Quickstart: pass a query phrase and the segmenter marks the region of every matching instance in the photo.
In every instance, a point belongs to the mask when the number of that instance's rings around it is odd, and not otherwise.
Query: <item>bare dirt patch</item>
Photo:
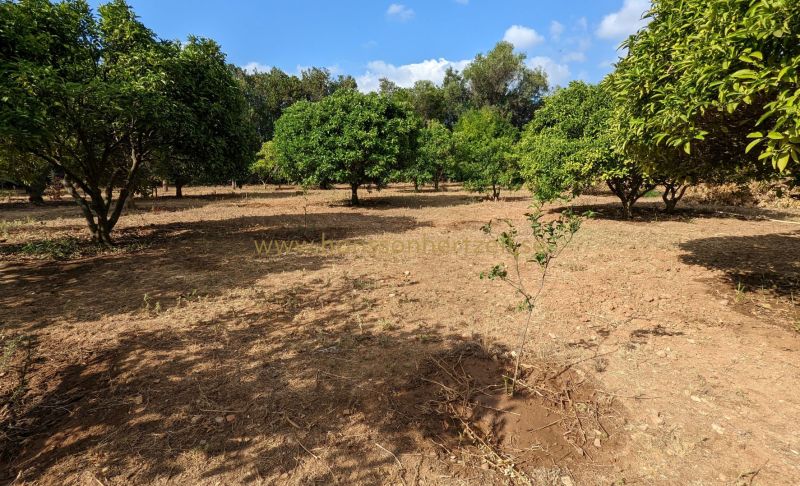
[[[749,208],[691,207],[673,217],[659,214],[650,199],[630,222],[617,218],[613,199],[602,194],[580,198],[573,206],[598,210],[598,218],[586,223],[555,267],[535,316],[535,329],[525,355],[524,389],[512,399],[505,394],[507,349],[514,349],[521,316],[516,298],[500,283],[479,281],[478,274],[504,259],[479,228],[490,219],[509,218],[521,227],[529,202],[522,192],[498,202],[483,201],[453,186],[440,194],[400,188],[365,195],[365,208],[348,208],[345,190],[313,191],[207,188],[191,189],[183,200],[168,196],[141,201],[120,222],[120,251],[33,258],[18,251],[28,242],[86,238],[79,212],[70,205],[0,205],[0,342],[6,355],[0,377],[0,481],[18,484],[449,484],[503,484],[530,480],[560,484],[791,484],[800,483],[800,365],[800,316],[797,305],[797,213]],[[256,241],[301,241],[299,247],[258,255]],[[419,251],[416,242],[448,242],[447,250]],[[319,251],[322,235],[345,250]]]

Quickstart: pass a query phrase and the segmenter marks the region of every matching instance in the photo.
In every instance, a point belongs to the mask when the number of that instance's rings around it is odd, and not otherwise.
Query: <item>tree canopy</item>
[[[507,118],[497,108],[485,107],[469,111],[462,116],[454,129],[453,135],[459,160],[459,170],[466,187],[481,193],[491,189],[491,196],[494,200],[499,198],[501,188],[518,188],[521,182],[515,156],[513,150],[518,134],[516,129]]]
[[[575,196],[599,182],[605,182],[614,194],[620,198],[626,214],[630,215],[631,206],[646,192],[652,188],[653,184],[630,159],[619,150],[615,132],[612,128],[611,120],[613,107],[612,98],[603,85],[590,85],[583,82],[571,82],[569,86],[558,90],[545,99],[543,107],[536,112],[532,121],[526,126],[517,149],[524,177],[536,196],[542,200],[550,200],[566,195]]]
[[[800,3],[780,0],[727,0],[710,2],[702,0],[655,0],[649,13],[650,24],[623,44],[628,53],[618,64],[611,81],[619,106],[625,144],[646,164],[677,174],[712,174],[722,168],[725,175],[740,169],[755,172],[763,170],[759,161],[768,160],[780,171],[788,170],[791,160],[800,161],[800,100],[799,77],[800,69]],[[667,156],[652,156],[662,148],[668,152]]]
[[[183,50],[176,43],[159,40],[152,31],[142,24],[124,1],[117,0],[99,7],[96,16],[84,1],[68,0],[54,4],[44,0],[21,0],[0,2],[0,69],[4,74],[0,80],[3,96],[0,102],[0,142],[6,150],[29,155],[46,162],[64,178],[65,185],[81,209],[94,239],[103,244],[111,244],[111,232],[123,211],[125,201],[137,185],[144,168],[150,169],[170,151],[181,146],[179,135],[187,133],[187,124],[201,124],[191,128],[192,151],[197,154],[206,150],[223,158],[231,156],[215,127],[203,125],[199,120],[213,111],[222,118],[237,117],[237,113],[221,113],[231,106],[222,100],[228,93],[215,91],[221,86],[212,82],[204,88],[205,99],[183,93],[183,76],[196,55],[209,54],[218,69],[222,60],[214,45],[194,40]],[[182,53],[191,59],[180,68],[176,68],[176,60]],[[237,127],[226,128],[228,134],[235,132]],[[220,76],[209,76],[218,81]]]
[[[302,101],[291,106],[278,121],[275,128],[275,147],[290,179],[305,185],[326,185],[332,182],[347,182],[351,188],[351,202],[355,205],[359,204],[357,190],[360,185],[370,183],[380,187],[385,185],[393,171],[405,165],[413,155],[419,123],[407,107],[375,93],[363,94],[353,90],[341,90],[317,102]]]
[[[540,68],[532,69],[525,64],[526,54],[514,52],[513,45],[507,42],[501,42],[485,55],[479,54],[463,71],[473,106],[479,108],[487,106],[495,107],[508,116],[516,127],[520,128],[530,121],[535,111],[548,89],[546,74]]]

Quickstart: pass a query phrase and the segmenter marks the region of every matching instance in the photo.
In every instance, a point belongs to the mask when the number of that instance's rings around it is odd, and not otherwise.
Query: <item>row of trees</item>
[[[244,177],[258,143],[242,88],[216,42],[191,36],[186,42],[160,40],[138,20],[129,6],[122,0],[104,4],[95,15],[84,1],[68,0],[55,4],[45,0],[0,1],[0,106],[0,159],[6,171],[31,186],[49,172],[57,174],[81,209],[96,242],[111,244],[110,235],[122,212],[127,198],[152,176],[172,180],[178,188],[190,181],[213,181]]]
[[[417,187],[431,183],[437,191],[439,182],[445,179],[463,181],[467,187],[498,198],[501,188],[519,187],[522,182],[513,149],[519,136],[519,129],[529,123],[548,90],[546,75],[539,69],[531,69],[525,64],[525,54],[515,53],[511,44],[502,42],[485,55],[479,54],[462,73],[448,68],[441,86],[429,81],[419,81],[409,88],[403,88],[386,79],[381,80],[379,93],[363,94],[356,92],[352,78],[331,79],[325,71],[318,70],[328,89],[317,91],[318,97],[309,96],[300,89],[307,74],[300,78],[289,76],[274,68],[268,73],[244,74],[258,99],[284,101],[271,104],[262,147],[250,170],[262,182],[290,182],[326,187],[335,182],[351,185],[351,202],[358,204],[358,186],[368,183],[379,188],[391,181],[409,181]]]
[[[527,184],[541,200],[575,195],[602,181],[619,198],[627,215],[639,197],[661,184],[667,209],[673,208],[689,184],[772,177],[779,173],[796,173],[800,151],[800,90],[800,5],[782,0],[705,2],[701,0],[654,0],[648,27],[629,38],[615,72],[599,85],[576,82],[550,93],[544,72],[527,67],[525,57],[504,41],[476,58],[461,72],[449,69],[440,85],[424,80],[407,89],[381,79],[380,93],[359,94],[354,78],[311,67],[295,77],[276,69],[250,74],[227,64],[219,46],[211,40],[191,37],[186,42],[164,41],[144,26],[123,0],[101,6],[95,15],[83,0],[0,0],[0,176],[25,186],[35,200],[50,176],[60,177],[81,208],[94,239],[107,245],[129,195],[156,180],[170,181],[179,193],[188,182],[213,183],[256,176],[263,182],[291,182],[327,187],[334,183],[349,183],[352,203],[358,203],[358,186],[367,183],[380,187],[393,180],[411,181],[416,187],[449,179],[497,198],[501,189]]]

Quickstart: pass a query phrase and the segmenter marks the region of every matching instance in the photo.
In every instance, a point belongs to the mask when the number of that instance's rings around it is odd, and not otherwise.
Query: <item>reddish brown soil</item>
[[[479,228],[491,218],[509,218],[521,224],[530,201],[522,191],[492,203],[453,188],[440,194],[397,188],[365,195],[363,208],[346,207],[346,190],[314,191],[305,196],[293,190],[198,188],[182,200],[167,197],[137,202],[138,209],[124,216],[116,233],[122,247],[114,251],[80,251],[61,261],[24,254],[25,243],[85,235],[83,225],[73,205],[0,204],[0,341],[9,358],[0,360],[0,482],[19,484],[505,484],[529,479],[545,484],[800,484],[800,211],[694,207],[668,217],[655,210],[657,199],[645,200],[633,221],[622,220],[611,196],[589,196],[572,202],[578,208],[599,211],[598,217],[586,223],[554,268],[534,317],[534,331],[525,355],[524,388],[513,398],[506,396],[508,361],[523,320],[515,297],[502,283],[478,280],[478,274],[504,259]],[[259,257],[255,240],[313,242]],[[450,250],[418,249],[445,240]],[[322,235],[333,249],[320,250]]]

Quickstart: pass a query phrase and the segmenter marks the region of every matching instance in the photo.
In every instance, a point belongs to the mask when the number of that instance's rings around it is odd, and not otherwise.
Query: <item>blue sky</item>
[[[380,77],[388,77],[402,86],[408,86],[418,79],[440,80],[447,66],[461,68],[479,52],[485,52],[501,39],[510,40],[518,50],[527,54],[530,65],[545,68],[553,84],[564,84],[576,78],[597,82],[608,72],[620,53],[617,49],[622,39],[644,25],[640,15],[649,7],[649,0],[493,0],[357,0],[321,1],[303,0],[281,1],[235,0],[128,0],[142,20],[162,38],[184,39],[190,34],[213,38],[221,44],[231,62],[249,69],[265,69],[276,66],[291,74],[310,66],[328,67],[334,74],[350,74],[357,78],[361,90],[375,89]]]

